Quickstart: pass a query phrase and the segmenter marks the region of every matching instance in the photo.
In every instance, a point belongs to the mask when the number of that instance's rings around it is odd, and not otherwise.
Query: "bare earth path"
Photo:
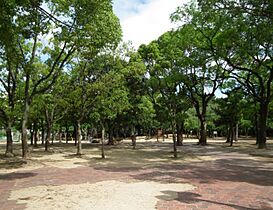
[[[138,143],[137,150],[132,150],[129,144],[124,141],[123,143],[106,149],[107,159],[102,161],[99,157],[99,146],[86,143],[84,147],[84,155],[80,157],[74,156],[75,148],[71,145],[57,144],[51,149],[55,151],[45,154],[42,148],[34,149],[31,157],[27,164],[18,158],[8,159],[0,158],[0,209],[6,210],[17,209],[106,209],[162,209],[177,209],[209,209],[268,210],[273,209],[273,157],[272,142],[269,142],[269,150],[256,150],[252,142],[237,143],[234,148],[229,148],[222,143],[212,143],[206,147],[197,146],[190,142],[186,142],[184,146],[179,148],[179,158],[175,161],[171,156],[171,142],[159,143],[152,141]],[[0,145],[2,154],[5,145]]]

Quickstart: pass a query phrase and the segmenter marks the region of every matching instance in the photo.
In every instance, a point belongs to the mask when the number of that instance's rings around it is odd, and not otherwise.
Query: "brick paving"
[[[29,171],[22,171],[5,174],[0,174],[0,209],[5,210],[13,210],[25,209],[25,204],[16,204],[16,201],[8,200],[10,194],[12,190],[42,185],[55,185],[88,183],[93,183],[106,180],[117,180],[126,182],[137,181],[151,181],[169,183],[187,183],[196,186],[194,190],[183,192],[178,192],[178,198],[174,200],[168,200],[159,195],[157,204],[155,208],[161,210],[175,210],[179,209],[192,210],[198,210],[202,209],[213,210],[259,210],[273,210],[273,160],[261,161],[250,159],[248,155],[236,153],[222,153],[220,154],[215,154],[216,160],[195,163],[173,164],[160,165],[147,168],[102,167],[82,166],[77,168],[63,169],[52,167],[46,167]],[[166,191],[161,193],[167,196],[173,192]]]

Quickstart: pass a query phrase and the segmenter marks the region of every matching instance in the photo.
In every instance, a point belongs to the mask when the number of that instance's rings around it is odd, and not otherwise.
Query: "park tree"
[[[69,105],[68,107],[69,111],[67,112],[72,116],[73,122],[74,127],[76,128],[75,145],[77,145],[77,155],[82,155],[81,132],[81,125],[86,118],[90,113],[94,104],[94,100],[95,94],[94,90],[92,86],[95,81],[93,77],[95,76],[94,72],[90,73],[89,68],[88,61],[80,61],[75,64],[70,72],[69,79],[69,83],[67,87],[69,90],[66,100]]]
[[[161,36],[158,40],[152,42],[147,46],[142,45],[139,50],[142,55],[147,67],[147,71],[149,75],[147,83],[149,86],[148,90],[150,95],[153,100],[154,104],[158,109],[158,115],[160,112],[160,116],[165,116],[170,122],[172,130],[173,136],[173,145],[174,157],[177,158],[177,149],[176,130],[178,130],[179,142],[180,146],[182,144],[182,140],[180,132],[181,128],[180,124],[183,117],[182,113],[186,111],[191,105],[185,96],[185,90],[182,81],[181,74],[177,71],[176,64],[176,53],[173,49],[172,36],[172,32],[168,32]]]
[[[42,94],[48,90],[56,81],[60,73],[67,65],[74,54],[79,51],[85,52],[91,49],[101,48],[116,41],[120,36],[120,26],[117,17],[113,14],[112,7],[112,2],[107,0],[99,1],[91,1],[87,2],[83,1],[60,1],[56,0],[48,1],[30,1],[26,0],[18,2],[1,1],[1,10],[3,10],[1,20],[1,31],[5,31],[9,29],[7,35],[6,33],[1,36],[1,47],[11,46],[11,42],[18,48],[19,57],[13,65],[19,67],[15,70],[20,72],[24,90],[23,99],[24,107],[22,111],[22,151],[23,157],[26,157],[28,152],[27,139],[27,125],[30,106],[35,96]],[[9,53],[7,60],[11,61],[12,54]],[[37,66],[43,67],[37,71]],[[8,52],[7,48],[2,50]],[[9,47],[9,52],[13,49]]]
[[[195,5],[191,5],[201,16],[206,25],[212,27],[217,26],[220,32],[214,38],[210,43],[211,49],[211,54],[219,60],[224,61],[223,67],[228,71],[231,77],[241,84],[254,99],[259,106],[258,119],[258,134],[257,138],[258,144],[258,148],[265,148],[266,144],[266,136],[268,113],[269,105],[272,99],[272,83],[273,79],[272,50],[273,23],[272,2],[259,0],[255,1],[246,0],[242,1],[226,1],[211,0],[207,1],[200,1]],[[189,14],[188,22],[192,22],[196,13]],[[184,15],[180,7],[180,17]]]
[[[80,155],[82,154],[81,133],[81,125],[95,109],[97,101],[97,97],[105,86],[101,84],[100,80],[110,72],[114,72],[122,68],[119,61],[112,55],[114,50],[108,49],[96,52],[87,54],[83,54],[79,57],[77,62],[72,65],[72,69],[70,72],[70,82],[69,86],[70,91],[69,95],[67,99],[69,104],[70,109],[69,113],[73,116],[74,122],[76,129],[76,133],[75,144],[77,144],[77,154]]]
[[[219,105],[213,109],[219,117],[219,118],[215,120],[218,125],[222,125],[221,124],[226,126],[227,139],[226,143],[230,143],[230,146],[232,146],[234,141],[238,141],[238,128],[240,120],[242,116],[242,110],[245,104],[244,103],[244,94],[241,90],[240,88],[238,89],[233,89],[232,91],[226,92],[225,93],[227,97],[219,99],[215,102]]]
[[[146,71],[145,66],[142,61],[140,56],[138,53],[130,52],[130,59],[126,66],[123,70],[124,77],[126,81],[125,85],[128,89],[128,100],[130,105],[130,109],[126,112],[127,118],[127,124],[129,127],[131,135],[133,148],[136,149],[136,126],[143,124],[143,125],[151,123],[151,119],[153,116],[153,110],[149,103],[149,102],[145,96],[145,91],[143,87],[143,83],[145,71]],[[150,113],[147,113],[147,109],[149,109]],[[144,104],[148,106],[144,108]]]
[[[201,13],[195,9],[194,5],[193,3],[190,7],[180,8],[172,15],[172,20],[176,22],[183,21],[183,25],[175,31],[173,41],[177,49],[177,60],[177,66],[180,70],[180,72],[183,76],[183,83],[188,92],[189,97],[196,111],[197,116],[200,122],[200,133],[199,144],[206,145],[207,141],[207,108],[211,100],[214,98],[216,91],[222,84],[227,75],[227,72],[223,65],[224,65],[222,60],[218,59],[217,55],[213,55],[213,46],[214,40],[221,32],[219,28],[220,23],[208,24],[206,19],[203,19]]]
[[[45,151],[48,151],[50,143],[50,141],[51,141],[53,145],[53,139],[54,139],[52,134],[56,134],[53,131],[54,125],[63,118],[64,118],[67,113],[68,109],[68,101],[66,100],[67,96],[69,93],[67,87],[68,87],[67,82],[68,84],[69,80],[67,80],[67,75],[63,74],[57,80],[53,87],[51,87],[49,91],[41,96],[40,97],[42,108],[42,112],[44,116],[46,127],[45,147]]]
[[[17,44],[18,37],[14,32],[15,29],[13,25],[12,18],[15,12],[14,9],[15,6],[13,2],[0,1],[0,11],[1,15],[0,20],[0,28],[1,32],[0,39],[0,82],[1,86],[0,95],[1,93],[0,116],[1,120],[5,128],[7,141],[6,146],[6,156],[13,156],[13,151],[12,128],[15,122],[20,106],[17,102],[18,102],[18,89],[20,77],[21,76],[19,73],[22,68],[20,64],[22,62],[22,58],[20,55],[20,50]]]
[[[105,158],[104,149],[104,140],[105,126],[107,125],[117,117],[117,115],[123,113],[129,109],[130,105],[128,98],[128,89],[125,84],[124,76],[121,72],[113,71],[109,71],[109,72],[100,77],[94,85],[94,89],[97,94],[95,98],[95,106],[92,115],[96,117],[101,126],[102,132],[102,158]]]

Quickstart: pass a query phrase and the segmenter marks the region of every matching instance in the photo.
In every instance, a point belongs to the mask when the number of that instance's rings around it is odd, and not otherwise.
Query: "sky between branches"
[[[132,41],[134,47],[137,48],[141,44],[147,44],[153,40],[156,39],[165,32],[175,27],[175,24],[172,24],[169,17],[175,11],[178,6],[181,6],[189,0],[114,0],[114,12],[120,19],[121,24],[123,32],[123,41]]]

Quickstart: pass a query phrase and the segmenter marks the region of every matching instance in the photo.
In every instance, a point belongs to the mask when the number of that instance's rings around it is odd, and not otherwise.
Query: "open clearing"
[[[171,138],[164,142],[157,142],[153,139],[148,141],[138,138],[137,143],[137,149],[133,150],[128,139],[114,146],[106,146],[106,160],[100,159],[100,144],[83,143],[83,156],[75,156],[76,149],[73,144],[57,143],[51,146],[50,152],[45,153],[41,144],[38,148],[32,148],[31,157],[25,162],[18,156],[11,158],[0,157],[0,208],[6,210],[13,209],[154,209],[240,209],[244,210],[257,209],[273,209],[273,140],[268,140],[268,148],[264,150],[257,150],[252,139],[242,139],[231,148],[221,139],[210,139],[208,147],[196,146],[196,140],[184,140],[184,146],[179,147],[178,159],[172,158],[172,149]],[[20,145],[15,145],[15,153],[20,156]],[[0,143],[0,154],[4,153],[5,145]]]

